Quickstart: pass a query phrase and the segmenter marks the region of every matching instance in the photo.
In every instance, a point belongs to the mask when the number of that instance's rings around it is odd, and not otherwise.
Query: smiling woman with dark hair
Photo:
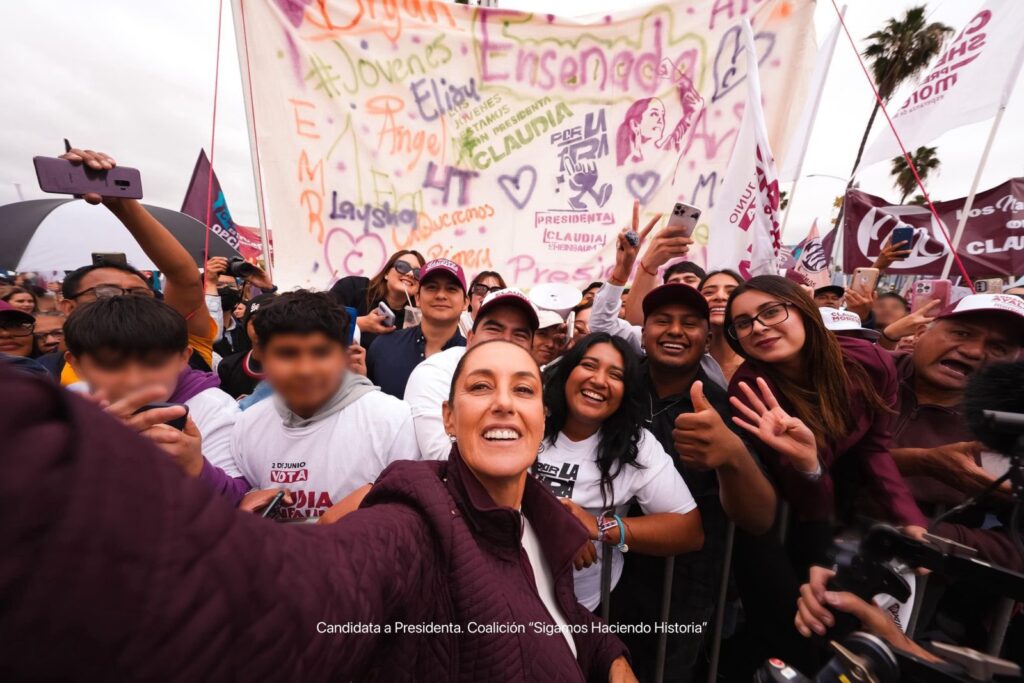
[[[357,324],[361,333],[360,345],[368,349],[378,335],[387,334],[403,328],[406,305],[415,305],[419,287],[419,272],[426,260],[417,250],[399,250],[392,254],[379,272],[372,278],[354,275],[341,278],[329,290],[341,306],[356,309]],[[394,325],[388,327],[376,309],[383,302],[395,315]]]
[[[653,435],[642,427],[645,414],[639,399],[641,379],[639,361],[625,340],[601,332],[583,338],[546,374],[545,405],[548,411],[543,444],[533,470],[588,529],[591,541],[576,555],[575,591],[580,602],[593,611],[600,602],[600,570],[595,542],[614,546],[612,587],[621,575],[624,551],[667,556],[698,550],[703,546],[703,529],[695,501],[671,459]],[[635,499],[645,512],[644,516],[624,518],[630,502]]]
[[[212,680],[265,678],[281,671],[300,672],[305,680],[455,681],[462,680],[555,681],[628,683],[635,682],[624,645],[573,597],[572,558],[587,541],[585,530],[529,472],[545,429],[540,371],[525,348],[496,340],[473,346],[459,363],[442,413],[454,443],[447,461],[399,461],[384,469],[359,508],[335,524],[308,526],[278,524],[232,509],[201,483],[183,478],[168,458],[85,402],[41,383],[31,387],[0,366],[0,398],[13,406],[0,417],[0,428],[14,448],[0,449],[0,464],[18,472],[0,481],[3,498],[22,508],[32,499],[43,505],[36,515],[16,515],[0,528],[5,553],[0,559],[0,602],[11,607],[0,613],[0,631],[19,646],[2,663],[9,678],[114,680],[197,676]],[[14,459],[32,448],[34,467],[13,468]],[[74,573],[75,581],[51,580]],[[47,656],[56,649],[68,657]]]

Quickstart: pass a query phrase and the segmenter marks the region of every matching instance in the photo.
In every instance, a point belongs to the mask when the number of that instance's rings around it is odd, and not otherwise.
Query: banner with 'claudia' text
[[[643,204],[645,213],[669,212],[676,200],[694,204],[705,211],[690,259],[709,266],[736,267],[735,263],[706,263],[709,243],[747,239],[739,227],[707,225],[743,118],[748,64],[740,25],[750,20],[763,97],[765,126],[774,150],[786,149],[788,132],[802,111],[805,77],[815,58],[812,0],[691,0],[640,7],[581,20],[473,7],[429,0],[234,0],[235,19],[254,149],[260,168],[264,215],[274,237],[274,278],[280,285],[326,287],[346,275],[373,276],[396,249],[416,249],[428,259],[445,257],[460,263],[470,275],[483,269],[500,271],[511,284],[525,288],[544,282],[583,284],[605,277],[614,263],[615,235],[630,219],[634,198]]]

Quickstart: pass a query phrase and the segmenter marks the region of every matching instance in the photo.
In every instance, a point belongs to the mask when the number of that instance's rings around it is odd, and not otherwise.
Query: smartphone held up
[[[96,170],[83,163],[75,163],[66,159],[38,156],[33,159],[40,190],[48,193],[67,194],[78,196],[93,193],[112,198],[143,199],[141,177],[140,172],[133,168],[118,166],[108,170]]]

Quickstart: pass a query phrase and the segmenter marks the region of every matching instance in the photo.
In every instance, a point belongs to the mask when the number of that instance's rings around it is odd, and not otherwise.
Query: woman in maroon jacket
[[[778,276],[757,276],[733,290],[726,308],[725,326],[731,347],[746,360],[733,376],[730,387],[731,401],[738,413],[734,420],[754,436],[759,451],[798,521],[824,528],[837,517],[852,517],[852,499],[870,493],[890,522],[914,526],[928,526],[909,492],[889,452],[891,446],[890,429],[897,388],[895,369],[887,353],[864,340],[835,336],[827,330],[812,299],[797,284]],[[812,555],[826,542],[828,534],[819,534],[819,542],[804,545]]]
[[[529,353],[514,344],[498,341],[477,345],[459,362],[443,416],[455,442],[448,462],[396,462],[383,472],[359,509],[332,526],[278,525],[232,509],[199,482],[184,478],[164,453],[78,398],[0,369],[0,399],[19,396],[0,417],[6,447],[0,449],[0,496],[23,512],[0,518],[0,605],[0,637],[8,648],[0,669],[4,679],[361,680],[412,681],[634,681],[623,644],[575,599],[572,582],[573,558],[588,540],[586,529],[529,473],[544,432],[541,376]]]

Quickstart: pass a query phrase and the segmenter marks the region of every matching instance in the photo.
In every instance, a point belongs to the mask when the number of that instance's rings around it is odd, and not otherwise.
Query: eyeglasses
[[[64,334],[63,330],[58,329],[44,332],[35,332],[34,335],[38,341],[43,341],[47,339],[45,338],[51,337],[55,338],[59,340],[64,338]]]
[[[34,329],[34,323],[14,323],[6,321],[0,321],[0,333],[7,337],[23,337],[32,336]]]
[[[409,263],[399,260],[394,263],[393,268],[400,275],[406,275],[411,273],[414,279],[419,280],[420,276],[420,268],[411,266]]]
[[[753,332],[755,321],[763,326],[768,327],[776,326],[789,318],[789,304],[783,303],[776,303],[764,309],[754,317],[737,319],[728,328],[729,335],[738,340],[748,336]]]
[[[87,294],[92,294],[95,299],[101,299],[112,298],[117,296],[132,295],[154,297],[155,295],[152,289],[145,287],[122,288],[114,285],[99,285],[82,291],[70,298],[77,299]]]
[[[485,297],[489,294],[503,289],[503,287],[499,286],[488,287],[487,285],[481,284],[471,286],[470,293],[473,296]]]

